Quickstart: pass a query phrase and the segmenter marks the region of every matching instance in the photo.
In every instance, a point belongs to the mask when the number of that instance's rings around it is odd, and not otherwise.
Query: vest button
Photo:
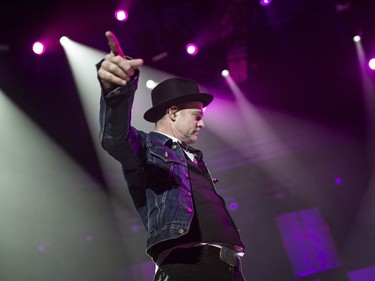
[[[182,228],[181,227],[178,231],[179,234],[183,234],[184,233],[184,229]]]
[[[191,192],[188,192],[187,194],[190,198],[192,196]]]
[[[190,208],[187,209],[189,213],[192,213],[193,212],[192,208],[188,207]]]
[[[189,178],[189,174],[185,174],[185,177],[188,178]]]
[[[176,150],[177,146],[176,145],[172,145],[172,149],[175,150]]]

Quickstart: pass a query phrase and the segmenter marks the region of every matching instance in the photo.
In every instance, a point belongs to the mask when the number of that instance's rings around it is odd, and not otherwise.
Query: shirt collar
[[[158,131],[153,131],[155,132],[163,135],[171,139],[172,139],[173,142],[175,142],[182,143],[180,142],[182,141],[177,138],[173,136],[171,136],[165,133]]]

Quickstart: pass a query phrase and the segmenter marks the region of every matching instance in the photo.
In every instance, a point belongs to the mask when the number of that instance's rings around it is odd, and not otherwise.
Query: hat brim
[[[144,119],[147,121],[151,122],[155,122],[159,120],[161,112],[166,110],[169,106],[176,105],[187,102],[191,102],[195,101],[202,102],[203,106],[204,107],[205,107],[210,104],[213,99],[213,95],[206,93],[196,93],[194,94],[186,95],[184,96],[175,98],[159,104],[151,108],[144,113]]]

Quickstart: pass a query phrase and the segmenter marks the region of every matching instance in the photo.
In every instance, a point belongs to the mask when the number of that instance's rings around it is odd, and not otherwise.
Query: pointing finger
[[[122,57],[124,57],[124,54],[118,41],[116,37],[112,32],[108,31],[105,34],[106,37],[112,53],[117,56],[118,55]]]

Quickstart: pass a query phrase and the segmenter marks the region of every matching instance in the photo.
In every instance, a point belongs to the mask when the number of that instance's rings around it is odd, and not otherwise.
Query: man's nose
[[[205,128],[205,124],[203,120],[201,119],[200,119],[197,125],[199,126],[197,127]]]

